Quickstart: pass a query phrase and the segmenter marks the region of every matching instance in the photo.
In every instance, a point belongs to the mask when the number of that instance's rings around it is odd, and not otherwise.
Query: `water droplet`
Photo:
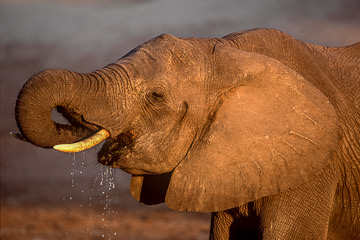
[[[113,235],[116,236],[117,234],[115,231]]]
[[[95,201],[99,201],[100,205],[102,209],[102,216],[101,220],[102,224],[101,228],[105,236],[110,240],[112,235],[112,232],[106,232],[108,228],[109,217],[116,212],[110,208],[112,203],[110,191],[115,188],[114,172],[113,172],[112,168],[101,166],[99,166],[97,176],[94,181],[93,186],[92,192],[94,193],[96,191],[100,194],[99,199],[97,197]],[[88,203],[90,207],[92,203]],[[118,235],[114,232],[114,236]],[[90,202],[92,197],[89,197]]]
[[[72,200],[72,197],[69,197],[69,200]]]

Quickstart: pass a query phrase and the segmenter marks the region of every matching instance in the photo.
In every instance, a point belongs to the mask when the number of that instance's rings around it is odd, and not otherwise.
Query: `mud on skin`
[[[116,167],[116,163],[120,161],[121,161],[121,159],[131,154],[135,141],[135,135],[134,131],[127,131],[123,133],[122,133],[116,137],[105,142],[103,146],[99,152],[98,153],[98,162],[104,165],[106,165]]]

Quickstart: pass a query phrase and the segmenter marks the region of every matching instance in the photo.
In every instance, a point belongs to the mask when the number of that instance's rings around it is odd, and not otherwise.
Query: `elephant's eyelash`
[[[151,99],[155,101],[162,101],[164,99],[164,95],[162,93],[158,92],[155,92],[155,91],[151,93]]]
[[[149,103],[152,105],[159,103],[161,103],[165,102],[166,98],[165,94],[162,91],[154,90],[150,92],[149,92],[146,97]]]

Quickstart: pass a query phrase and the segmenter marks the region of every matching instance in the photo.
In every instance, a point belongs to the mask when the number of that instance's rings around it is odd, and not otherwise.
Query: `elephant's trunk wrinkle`
[[[114,63],[109,65],[104,69],[109,68],[107,69],[112,69],[114,74],[118,75],[118,79],[122,79],[116,83],[118,84],[124,84],[123,89],[127,88],[129,90],[134,88],[133,83],[132,83],[130,75],[127,70],[122,64]]]
[[[114,77],[114,73],[111,72],[113,71],[109,71],[106,69],[101,69],[96,71],[96,73],[105,81],[105,78],[108,82],[109,80],[109,85],[114,86],[121,85],[123,84],[118,84],[113,81],[112,78]],[[105,95],[107,95],[111,96],[112,92],[109,92],[109,88],[106,88],[105,91]],[[125,94],[126,93],[122,90],[119,90],[118,87],[115,91],[121,94]],[[120,104],[121,106],[123,105],[121,104]],[[109,75],[111,74],[112,76]],[[123,99],[122,97],[121,100]],[[105,84],[107,83],[103,83]]]
[[[94,132],[100,129],[102,127],[90,123],[85,120],[83,115],[73,111],[69,109],[67,109],[61,106],[57,106],[56,108],[59,113],[61,113],[64,118],[72,125],[69,125],[80,129],[82,128],[86,128]],[[65,124],[59,124],[59,126],[60,126]]]
[[[88,137],[101,128],[97,122],[91,123],[87,121],[96,110],[94,106],[90,106],[92,102],[96,102],[96,99],[103,102],[104,97],[100,94],[107,86],[98,75],[82,74],[64,70],[47,70],[33,76],[24,86],[18,97],[16,111],[16,116],[19,128],[25,138],[36,145],[43,147],[50,147],[59,144],[74,142]],[[69,121],[70,125],[54,122],[51,117],[51,112],[56,109]],[[41,138],[35,137],[40,135]]]
[[[116,90],[118,94],[123,95],[122,101],[120,106],[124,109],[126,108],[127,104],[127,98],[124,96],[128,93],[132,91],[133,87],[133,85],[131,81],[130,76],[125,68],[120,64],[118,64],[114,63],[114,64],[107,65],[103,70],[104,72],[108,72],[115,77],[116,81],[112,80],[113,78],[110,77],[109,80],[112,81],[112,86],[116,86],[115,92]]]

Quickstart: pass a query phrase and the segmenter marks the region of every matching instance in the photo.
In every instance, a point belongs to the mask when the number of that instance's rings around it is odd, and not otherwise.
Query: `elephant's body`
[[[360,186],[359,182],[360,176],[360,44],[339,48],[328,48],[311,45],[296,40],[278,31],[261,30],[242,33],[235,33],[224,37],[227,44],[240,49],[259,53],[276,59],[296,71],[322,91],[335,107],[340,123],[341,134],[336,157],[337,161],[333,163],[322,173],[315,177],[311,183],[306,183],[291,192],[284,193],[256,201],[258,213],[252,212],[253,216],[260,213],[261,218],[258,223],[264,231],[264,237],[269,235],[269,239],[297,239],[302,237],[306,239],[360,239]],[[294,219],[290,217],[294,211],[304,211],[301,219]],[[239,222],[240,220],[235,217],[232,210],[231,214],[221,213],[229,218]],[[240,219],[244,222],[248,221],[247,217],[240,215]],[[268,34],[274,35],[270,39],[277,39],[269,41]],[[328,225],[321,224],[328,221]],[[284,40],[278,42],[279,38]],[[275,35],[282,35],[280,38]]]
[[[150,204],[166,202],[169,207],[181,211],[194,211],[213,212],[210,235],[212,239],[258,238],[269,239],[360,239],[360,43],[341,48],[327,48],[301,42],[277,30],[257,29],[228,35],[219,39],[180,39],[165,34],[138,47],[115,63],[87,75],[58,70],[46,71],[35,76],[25,85],[18,98],[16,113],[18,125],[24,138],[40,147],[51,147],[60,143],[71,143],[84,138],[100,129],[106,129],[106,136],[111,135],[99,153],[99,163],[120,168],[132,174],[131,193],[138,201]],[[54,124],[49,116],[55,106],[69,121],[71,126]]]

